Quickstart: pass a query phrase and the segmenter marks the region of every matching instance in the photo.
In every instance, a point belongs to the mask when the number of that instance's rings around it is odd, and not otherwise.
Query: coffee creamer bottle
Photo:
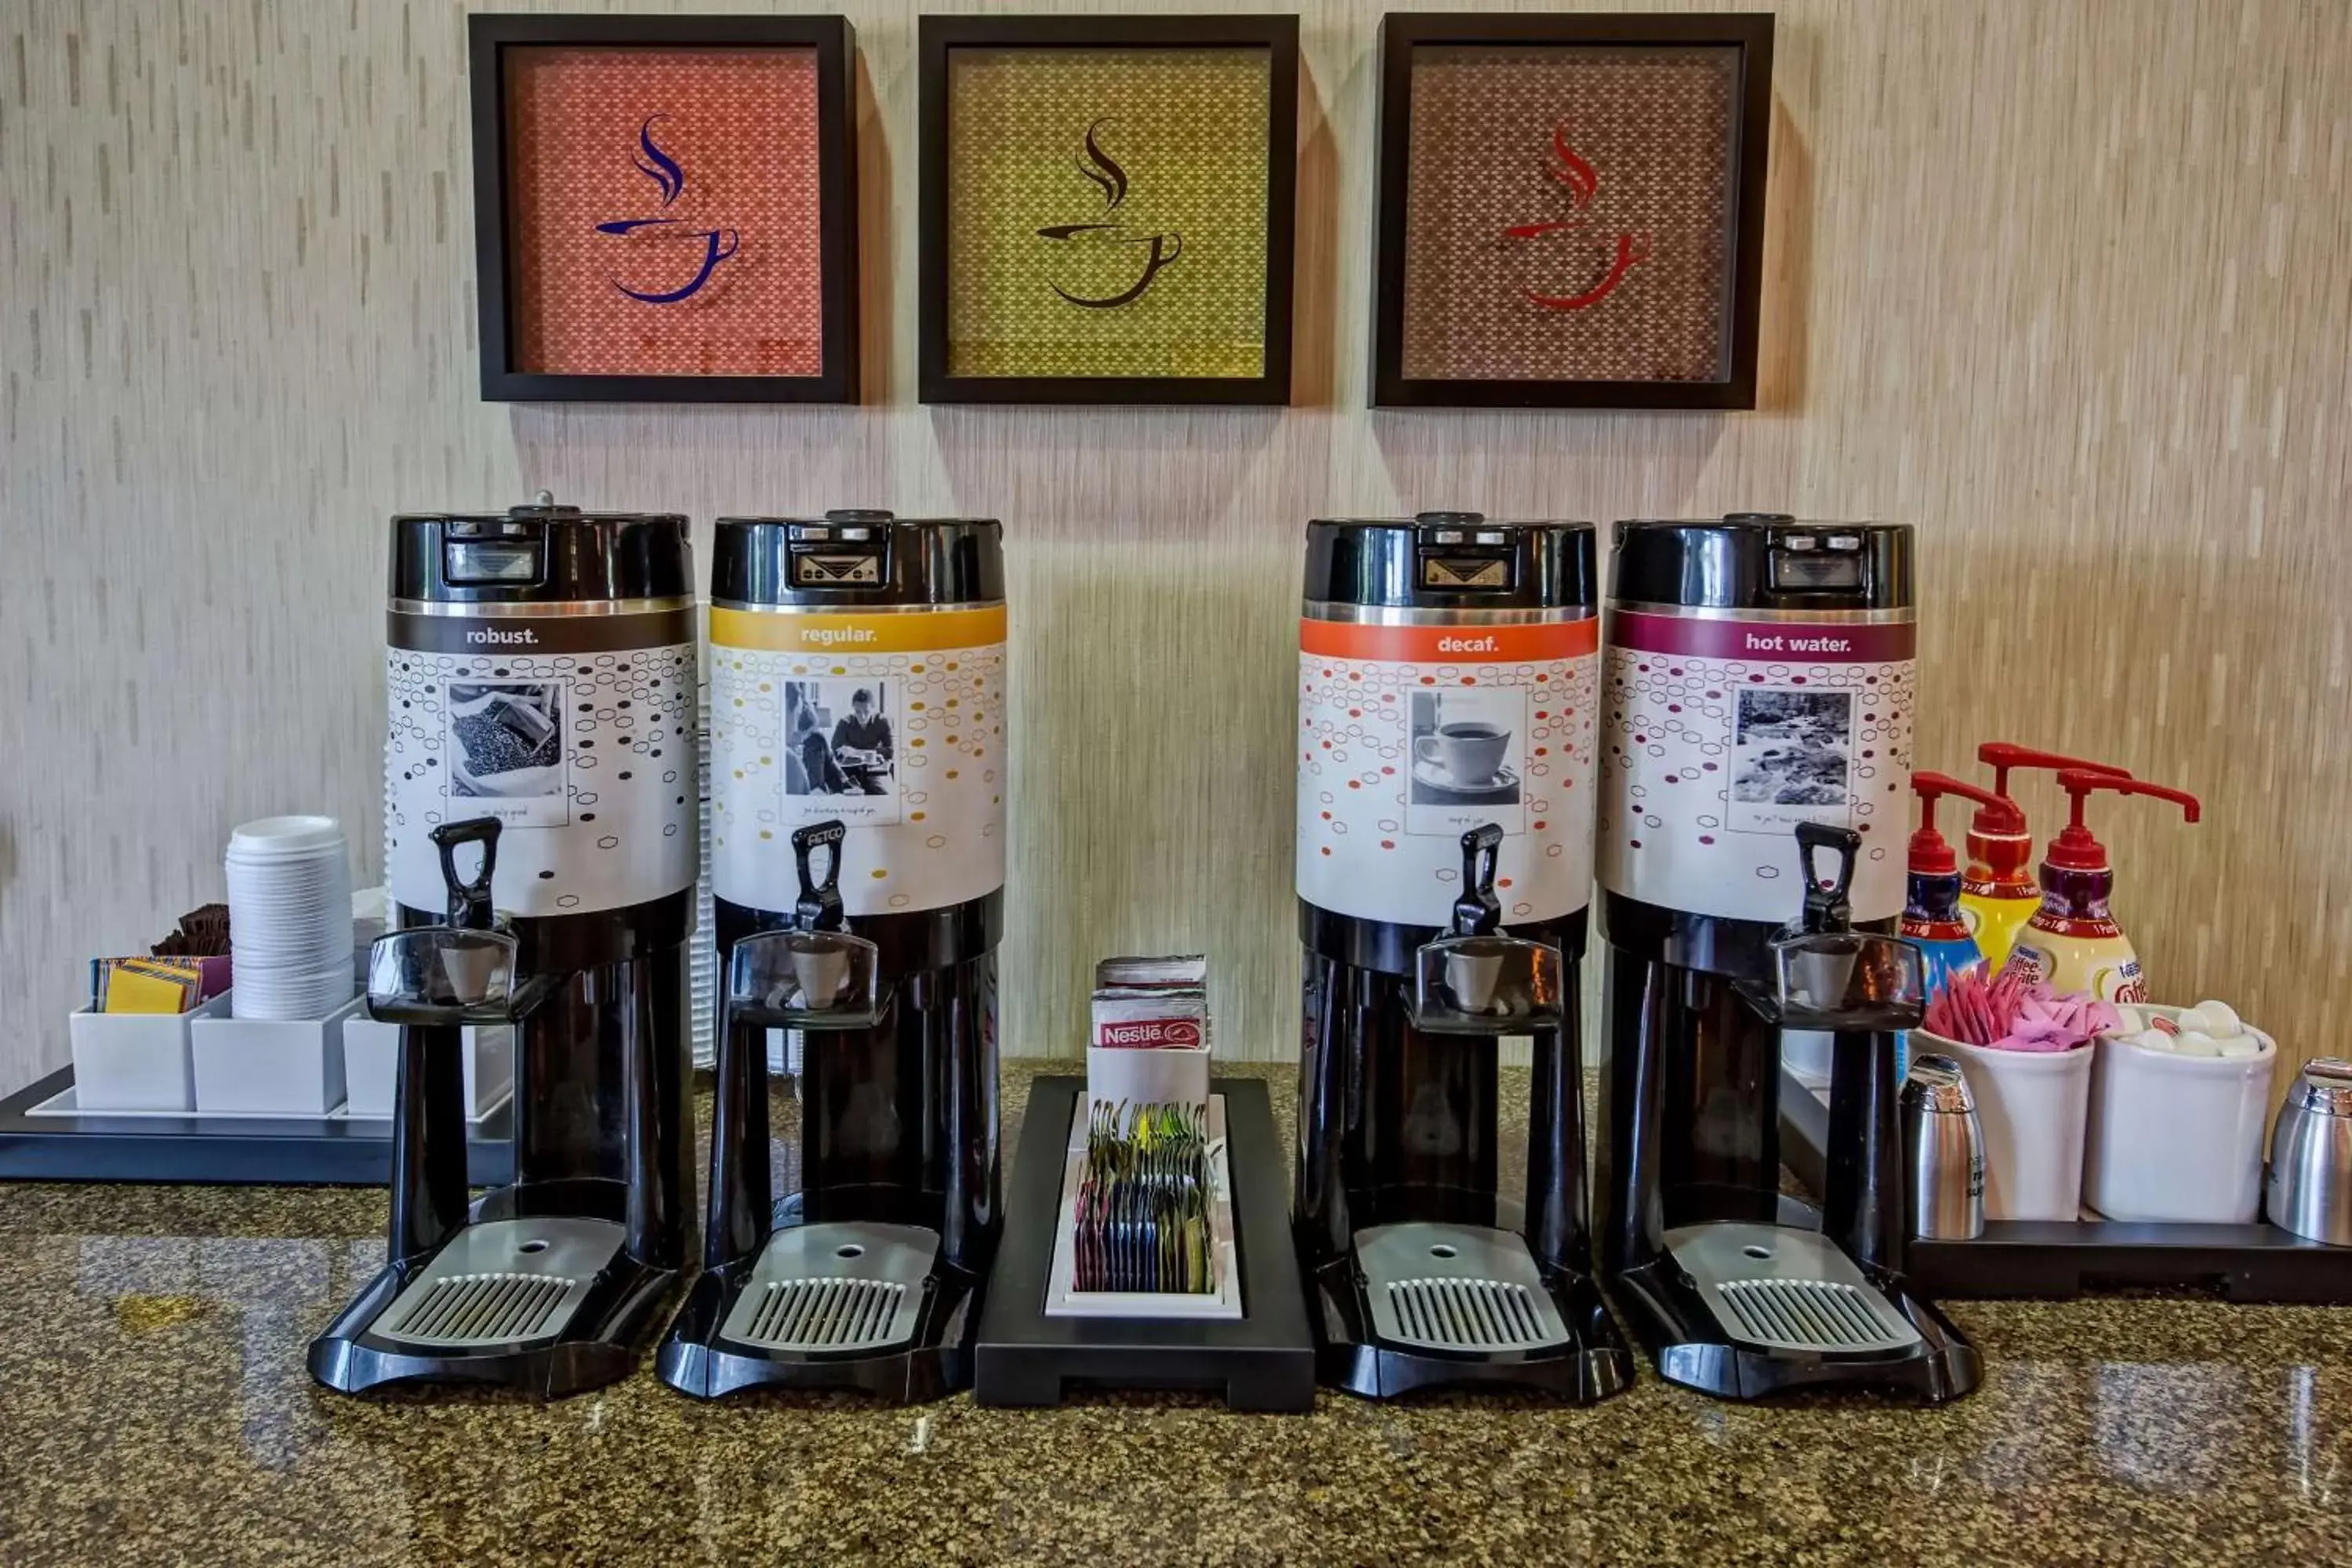
[[[2196,797],[2184,792],[2111,774],[2070,770],[2059,773],[2058,782],[2072,798],[2071,821],[2051,843],[2039,870],[2042,901],[2011,951],[2005,972],[2044,983],[2060,994],[2085,992],[2110,1003],[2145,1003],[2149,994],[2134,948],[2109,909],[2114,876],[2105,847],[2091,835],[2084,821],[2085,798],[2096,791],[2156,797],[2179,805],[2189,823],[2198,822],[2201,808]]]
[[[1958,900],[1959,915],[1992,972],[2000,973],[2020,931],[2041,906],[2042,893],[2032,875],[2032,844],[2026,820],[2011,794],[2007,778],[2011,770],[2073,770],[2129,777],[2127,770],[2005,742],[1988,742],[1979,747],[1978,759],[1996,771],[1992,794],[2010,805],[2007,811],[1979,806],[1966,835],[1969,860]]]

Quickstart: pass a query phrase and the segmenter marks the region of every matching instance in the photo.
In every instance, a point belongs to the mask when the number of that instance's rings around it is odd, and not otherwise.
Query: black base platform
[[[1033,1088],[1006,1196],[1006,1226],[980,1329],[972,1386],[979,1404],[1047,1407],[1087,1388],[1203,1389],[1219,1393],[1232,1410],[1303,1412],[1313,1406],[1317,1354],[1287,1229],[1287,1177],[1266,1087],[1255,1079],[1214,1079],[1211,1092],[1223,1095],[1244,1317],[1232,1321],[1051,1317],[1045,1314],[1070,1127],[1085,1096],[1082,1078],[1038,1079]]]
[[[756,1258],[719,1272],[706,1272],[698,1278],[658,1350],[656,1373],[668,1386],[697,1398],[714,1399],[755,1389],[863,1392],[898,1405],[937,1400],[972,1386],[971,1318],[980,1298],[978,1283],[949,1268],[928,1280],[920,1328],[911,1347],[882,1354],[761,1351],[724,1339],[719,1333],[757,1262]]]
[[[1937,1405],[1972,1393],[1982,1382],[1983,1365],[1979,1352],[1931,1301],[1900,1287],[1881,1289],[1885,1299],[1917,1331],[1921,1342],[1904,1352],[1783,1351],[1728,1342],[1679,1265],[1669,1256],[1612,1279],[1609,1289],[1664,1381],[1719,1398],[1747,1402],[1798,1394],[1874,1394]]]
[[[338,1392],[358,1395],[406,1384],[466,1384],[503,1386],[550,1400],[577,1394],[618,1383],[634,1372],[644,1342],[679,1271],[646,1266],[622,1251],[606,1263],[561,1334],[548,1341],[464,1350],[417,1344],[369,1331],[380,1316],[439,1253],[436,1249],[383,1268],[310,1347],[307,1366],[317,1382]],[[520,1217],[517,1187],[505,1187],[483,1195],[469,1210],[468,1224]],[[604,1212],[581,1217],[622,1221],[621,1212]]]
[[[0,1100],[0,1180],[263,1185],[386,1185],[391,1173],[392,1121],[312,1117],[116,1115],[32,1116],[26,1113],[72,1087],[72,1069],[67,1067]],[[468,1185],[499,1186],[514,1179],[511,1100],[468,1129]]]
[[[2244,1225],[2138,1222],[2086,1219],[2078,1221],[1987,1221],[1982,1236],[1970,1241],[1911,1238],[1906,1243],[1906,1273],[1921,1289],[1946,1299],[2067,1299],[2115,1289],[2173,1289],[2215,1293],[2237,1302],[2352,1304],[2352,1249],[2308,1240],[2263,1221]],[[1822,1191],[1828,1108],[1801,1082],[1783,1074],[1780,1100],[1780,1142],[1784,1163],[1810,1190]]]
[[[1318,1375],[1325,1384],[1368,1398],[1387,1399],[1432,1389],[1520,1389],[1544,1393],[1574,1404],[1594,1404],[1630,1388],[1635,1375],[1634,1358],[1594,1283],[1586,1276],[1547,1270],[1544,1286],[1573,1338],[1568,1345],[1542,1352],[1449,1354],[1412,1350],[1385,1343],[1371,1334],[1365,1321],[1361,1291],[1352,1262],[1341,1258],[1326,1266],[1315,1275],[1314,1309],[1317,1316]]]

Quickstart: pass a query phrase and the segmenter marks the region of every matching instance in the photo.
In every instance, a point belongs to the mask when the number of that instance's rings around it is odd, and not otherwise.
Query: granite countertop
[[[967,1395],[909,1410],[824,1395],[698,1405],[643,1373],[612,1389],[547,1406],[481,1394],[362,1402],[318,1390],[303,1370],[305,1343],[382,1262],[384,1197],[372,1190],[0,1186],[0,1561],[12,1565],[170,1560],[307,1563],[1014,1561],[1891,1563],[2324,1561],[2352,1557],[2337,1508],[2352,1497],[2352,1311],[2143,1298],[2069,1304],[1955,1303],[1950,1313],[1984,1351],[1989,1381],[1974,1397],[1936,1411],[1858,1401],[1738,1407],[1667,1387],[1647,1370],[1629,1394],[1588,1410],[1493,1395],[1383,1405],[1325,1393],[1308,1416],[1245,1416],[1179,1396],[1105,1396],[1057,1411],[982,1410]],[[1026,1068],[1008,1070],[1007,1121],[1026,1100]]]

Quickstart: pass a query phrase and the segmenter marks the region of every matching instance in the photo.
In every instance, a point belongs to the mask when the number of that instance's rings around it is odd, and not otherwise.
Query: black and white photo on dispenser
[[[1734,751],[1728,822],[1734,831],[1786,834],[1801,821],[1845,824],[1850,814],[1853,732],[1853,693],[1841,690],[1806,690],[1785,688],[1748,688],[1736,692]]]
[[[564,725],[565,681],[452,681],[447,710],[448,794],[481,815],[493,816],[509,827],[562,826],[570,821]]]
[[[1527,691],[1515,688],[1487,685],[1410,693],[1408,832],[1418,835],[1455,835],[1492,821],[1508,835],[1525,830],[1524,789],[1528,718]]]
[[[782,777],[787,820],[794,822],[836,819],[854,825],[886,826],[900,822],[898,679],[870,676],[793,679],[783,683],[784,753]]]

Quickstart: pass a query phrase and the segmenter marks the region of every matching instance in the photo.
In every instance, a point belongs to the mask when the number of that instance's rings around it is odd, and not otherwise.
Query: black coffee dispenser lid
[[[437,512],[397,515],[392,520],[389,594],[392,600],[433,603],[545,604],[625,600],[689,600],[694,591],[688,520],[680,514],[594,512],[558,505],[543,491],[538,501],[500,513]]]
[[[1843,611],[1909,609],[1915,605],[1913,528],[1906,524],[1803,521],[1783,514],[1737,513],[1708,521],[1625,521],[1616,523],[1611,563],[1610,600],[1615,604],[1709,608]]]
[[[1001,522],[986,519],[902,519],[887,510],[836,510],[819,518],[728,517],[717,521],[711,593],[713,605],[731,608],[782,605],[846,609],[917,605],[991,605],[1004,600]]]
[[[1411,519],[1318,520],[1308,524],[1304,590],[1307,604],[1467,610],[1521,608],[1592,611],[1595,601],[1595,536],[1592,523],[1567,521],[1499,522],[1472,511],[1431,511]]]

